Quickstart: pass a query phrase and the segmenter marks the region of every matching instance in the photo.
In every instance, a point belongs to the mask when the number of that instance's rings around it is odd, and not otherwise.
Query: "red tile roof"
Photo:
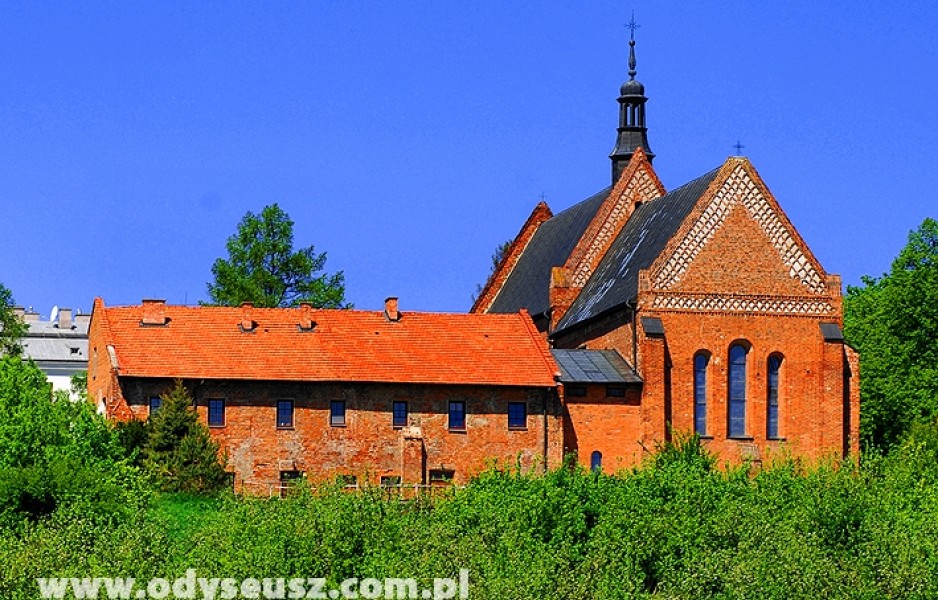
[[[553,386],[559,370],[543,338],[537,333],[526,312],[503,315],[402,312],[402,320],[391,323],[381,311],[306,309],[316,325],[312,331],[302,333],[298,327],[304,313],[302,308],[276,309],[250,308],[250,319],[257,323],[252,333],[241,332],[244,308],[165,306],[166,326],[142,325],[144,306],[106,307],[100,298],[95,301],[92,319],[92,336],[98,327],[106,345],[114,345],[120,376],[289,381],[336,381],[529,386]]]

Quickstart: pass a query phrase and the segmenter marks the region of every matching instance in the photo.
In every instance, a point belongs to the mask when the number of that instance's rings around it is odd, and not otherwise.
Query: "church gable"
[[[680,229],[650,269],[650,285],[655,291],[789,296],[828,295],[827,277],[775,200],[747,160],[742,158],[730,158]]]
[[[586,283],[636,208],[643,203],[663,196],[666,190],[654,171],[644,151],[639,147],[635,151],[627,167],[592,220],[564,265],[568,284],[575,288],[582,288]]]

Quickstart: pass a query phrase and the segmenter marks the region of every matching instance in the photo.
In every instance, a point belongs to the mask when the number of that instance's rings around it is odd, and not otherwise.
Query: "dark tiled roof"
[[[611,191],[610,187],[559,213],[541,225],[536,232],[492,304],[489,313],[515,313],[525,307],[533,317],[549,309],[549,295],[551,268],[564,264],[602,203]]]
[[[643,316],[640,318],[642,327],[646,335],[650,337],[663,337],[665,333],[662,320],[657,317],[651,317]]]
[[[820,323],[820,327],[822,335],[825,341],[830,342],[841,342],[845,339],[842,331],[840,327],[837,323]]]
[[[641,379],[616,350],[552,349],[552,353],[561,370],[561,382],[566,383],[642,383]]]
[[[558,332],[633,300],[637,295],[639,270],[650,267],[715,177],[718,169],[714,170],[676,189],[662,197],[639,206],[619,234],[577,298],[557,327]]]

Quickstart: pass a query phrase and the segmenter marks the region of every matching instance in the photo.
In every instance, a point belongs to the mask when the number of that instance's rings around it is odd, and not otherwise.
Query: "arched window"
[[[731,346],[729,354],[729,396],[728,400],[729,408],[728,433],[729,437],[744,437],[746,433],[747,349],[744,345],[738,343]]]
[[[597,450],[591,453],[590,470],[596,472],[602,470],[602,453]]]
[[[768,358],[767,381],[767,437],[771,439],[779,437],[779,393],[780,371],[782,363],[782,356],[774,354]]]
[[[709,359],[707,354],[700,352],[694,356],[694,429],[697,434],[701,436],[707,436],[707,370]]]

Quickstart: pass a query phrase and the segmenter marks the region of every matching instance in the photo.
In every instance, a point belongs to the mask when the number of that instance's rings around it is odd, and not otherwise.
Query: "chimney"
[[[401,320],[401,314],[398,309],[398,297],[388,297],[385,301],[385,315],[389,321],[395,322]]]
[[[76,313],[74,319],[75,325],[81,327],[90,324],[91,314],[89,313],[81,313],[80,311]]]
[[[242,332],[253,332],[257,324],[253,320],[252,315],[253,303],[249,302],[244,302],[241,304],[242,312],[242,318],[239,326]]]
[[[165,313],[165,300],[161,299],[142,299],[143,313],[140,325],[151,326],[162,326],[167,324],[168,320]]]
[[[73,328],[72,315],[72,309],[68,308],[61,308],[59,311],[58,321],[58,325],[57,325],[60,330],[70,330]]]
[[[298,327],[301,332],[308,332],[313,330],[316,326],[316,322],[312,320],[312,305],[307,302],[302,302],[300,305],[300,317]]]
[[[13,306],[13,312],[14,316],[20,321],[24,321],[25,317],[25,308],[20,306]]]
[[[32,310],[32,306],[24,312],[24,323],[37,323],[40,321],[40,317],[39,313]]]

